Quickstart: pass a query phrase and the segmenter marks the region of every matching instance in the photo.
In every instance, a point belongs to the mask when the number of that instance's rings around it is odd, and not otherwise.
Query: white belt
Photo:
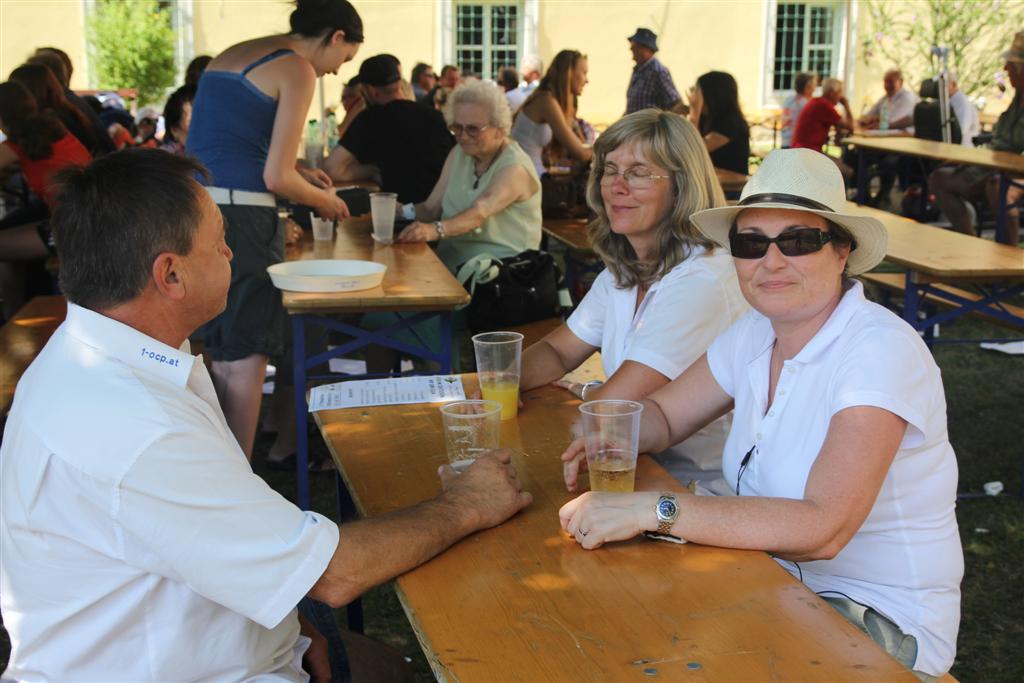
[[[276,207],[276,199],[273,193],[265,192],[256,192],[224,188],[219,187],[207,186],[206,189],[216,204],[223,205],[236,205],[251,206]]]

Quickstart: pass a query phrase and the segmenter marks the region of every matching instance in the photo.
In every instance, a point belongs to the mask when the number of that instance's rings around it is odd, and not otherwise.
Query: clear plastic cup
[[[634,490],[635,474],[638,451],[640,420],[643,408],[642,403],[625,400],[597,400],[584,403],[579,407],[582,417],[582,427],[591,487],[591,491],[618,492],[630,492]]]
[[[314,240],[320,242],[333,240],[335,229],[335,222],[332,220],[321,219],[311,212],[310,216]]]
[[[394,227],[396,212],[397,194],[385,192],[370,193],[370,202],[373,227],[373,236],[375,240],[383,244],[391,244],[393,240]]]
[[[446,404],[440,408],[442,414],[446,446],[449,462],[457,471],[462,471],[476,459],[488,452],[498,448],[500,440],[501,406],[497,402],[488,400],[464,400]]]
[[[501,420],[517,418],[519,397],[519,385],[521,373],[521,359],[523,335],[516,332],[487,332],[472,336],[475,353],[478,377],[483,398],[499,402],[502,407]]]

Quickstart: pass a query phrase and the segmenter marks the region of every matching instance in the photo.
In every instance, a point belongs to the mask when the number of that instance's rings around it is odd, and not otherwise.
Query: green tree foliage
[[[1001,77],[1000,72],[1003,62],[1000,56],[1008,47],[1015,31],[1024,26],[1024,0],[917,0],[913,2],[894,2],[890,0],[866,0],[861,4],[872,22],[860,45],[865,63],[881,59],[902,69],[906,80],[916,82],[937,74],[941,64],[939,59],[931,54],[932,45],[949,47],[948,65],[958,76],[959,87],[970,97],[984,95]]]
[[[87,22],[91,58],[95,66],[99,89],[135,88],[138,92],[140,105],[158,101],[175,81],[176,69],[174,56],[175,34],[168,15],[155,0],[99,0]]]

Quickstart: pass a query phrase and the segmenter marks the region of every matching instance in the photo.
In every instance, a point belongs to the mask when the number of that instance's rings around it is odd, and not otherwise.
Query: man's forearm
[[[329,570],[310,592],[312,596],[335,607],[346,604],[371,588],[406,572],[430,559],[478,528],[479,523],[465,506],[458,506],[443,493],[438,497],[409,508],[396,511],[380,517],[365,519],[340,526],[339,544]]]

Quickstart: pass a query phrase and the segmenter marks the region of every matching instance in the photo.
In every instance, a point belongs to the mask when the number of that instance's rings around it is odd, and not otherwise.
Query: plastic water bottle
[[[307,124],[305,146],[306,144],[306,159],[317,168],[323,159],[323,146],[319,123],[316,119],[310,119]]]
[[[335,114],[332,112],[327,115],[325,126],[327,126],[327,144],[329,150],[333,150],[338,144],[338,126]]]
[[[880,110],[879,130],[884,131],[889,130],[890,122],[890,108],[888,98],[883,100]]]

